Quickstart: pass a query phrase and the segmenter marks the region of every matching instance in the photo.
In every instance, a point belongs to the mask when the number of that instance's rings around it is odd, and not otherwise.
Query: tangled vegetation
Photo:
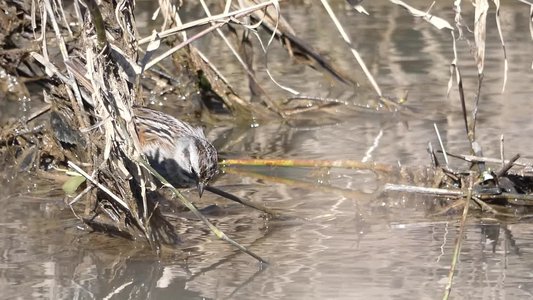
[[[216,235],[264,263],[262,258],[231,239],[213,225],[177,190],[151,168],[140,151],[139,140],[133,121],[133,106],[143,106],[151,86],[162,83],[180,97],[196,94],[185,109],[204,121],[227,117],[246,123],[259,119],[290,119],[296,115],[347,103],[340,100],[310,96],[281,85],[269,74],[269,78],[288,94],[287,99],[273,99],[258,80],[253,62],[254,52],[262,48],[266,67],[269,44],[279,42],[294,57],[349,88],[356,88],[359,83],[298,36],[282,14],[279,1],[243,1],[246,6],[238,6],[231,1],[224,2],[222,13],[213,14],[204,0],[184,5],[201,5],[207,17],[183,24],[180,18],[180,5],[160,0],[158,12],[162,25],[149,36],[141,37],[137,30],[134,0],[110,1],[82,0],[67,4],[59,0],[23,1],[4,1],[0,2],[0,26],[5,29],[0,35],[0,66],[3,72],[21,80],[15,91],[11,86],[8,94],[22,97],[37,89],[42,90],[43,106],[20,121],[4,125],[0,134],[0,146],[4,155],[16,158],[17,167],[22,170],[32,169],[37,175],[47,176],[61,168],[73,174],[64,186],[65,192],[75,195],[68,204],[79,219],[94,230],[132,239],[146,239],[158,252],[163,244],[175,244],[179,242],[174,225],[166,219],[152,191],[160,182],[170,190],[183,206],[196,214]],[[490,8],[487,0],[475,0],[475,17],[472,23],[463,19],[461,1],[454,1],[455,21],[453,25],[425,10],[417,9],[400,0],[390,0],[391,5],[399,5],[415,17],[421,18],[449,36],[455,56],[450,63],[449,91],[456,84],[462,104],[465,134],[471,146],[471,153],[463,155],[449,153],[441,141],[438,151],[429,146],[432,168],[427,176],[431,186],[384,184],[379,192],[397,191],[421,193],[452,200],[443,212],[463,208],[463,225],[470,207],[501,217],[518,218],[531,217],[527,212],[517,215],[514,206],[527,207],[533,203],[530,166],[519,161],[520,154],[505,160],[502,141],[501,158],[484,158],[481,144],[476,138],[477,113],[482,102],[483,79],[485,60],[486,19]],[[252,98],[237,94],[212,63],[192,43],[213,32],[223,41],[238,60],[247,77]],[[226,160],[221,161],[222,166],[244,165],[363,169],[380,174],[395,173],[414,178],[418,170],[358,161],[275,160]],[[349,48],[375,94],[375,99],[359,107],[370,112],[409,113],[404,104],[406,96],[397,99],[384,94],[326,0],[320,1],[344,40],[341,45]],[[472,43],[478,78],[473,110],[468,112],[456,44],[457,40]],[[211,186],[208,190],[276,217],[284,217],[282,213],[234,196]],[[502,89],[505,89],[508,68],[504,40],[499,27],[499,1],[494,1],[497,28],[500,34],[504,64]],[[455,157],[468,162],[463,170],[449,168],[448,157]],[[360,1],[349,1],[363,13],[367,13]],[[267,33],[270,38],[264,42],[258,34],[259,29]],[[449,293],[456,263],[450,270]],[[458,242],[455,258],[461,253]],[[47,119],[47,125],[34,121]],[[500,167],[486,167],[490,163]]]

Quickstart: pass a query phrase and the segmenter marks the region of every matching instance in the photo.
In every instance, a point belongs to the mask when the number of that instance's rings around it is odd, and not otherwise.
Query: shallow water
[[[261,266],[253,259],[214,237],[198,222],[186,219],[178,231],[184,240],[183,250],[166,250],[160,258],[144,245],[83,231],[80,223],[65,206],[61,192],[49,193],[55,186],[46,181],[33,181],[29,184],[19,184],[26,174],[19,174],[14,178],[8,169],[3,174],[0,220],[0,299],[48,298],[55,299],[201,299],[206,298],[265,299],[434,299],[443,296],[458,230],[458,215],[435,217],[433,208],[426,199],[409,195],[387,195],[377,198],[371,194],[378,186],[393,178],[378,180],[367,172],[240,168],[238,173],[226,174],[215,183],[226,190],[300,218],[285,220],[265,220],[260,214],[209,195],[202,201],[218,203],[223,208],[210,214],[210,219],[230,236],[270,262],[269,266]],[[322,113],[305,114],[290,123],[267,122],[255,127],[219,126],[210,130],[209,136],[226,157],[238,157],[366,160],[411,166],[428,166],[427,142],[437,145],[433,124],[437,124],[448,151],[465,154],[467,146],[456,89],[446,96],[452,50],[449,35],[412,18],[403,10],[381,0],[364,5],[373,17],[365,17],[344,9],[343,1],[330,1],[385,93],[400,96],[405,89],[409,91],[408,106],[415,111],[414,115],[367,114],[341,105]],[[504,133],[507,155],[531,153],[531,113],[533,42],[529,39],[528,6],[504,4],[501,14],[510,68],[506,91],[501,95],[503,61],[492,12],[489,17],[486,70],[477,135],[487,156],[499,157],[499,136]],[[452,294],[454,299],[516,299],[533,297],[533,227],[527,222],[509,224],[486,216],[472,215],[468,223]],[[298,32],[361,81],[362,89],[348,90],[309,68],[293,64],[275,43],[269,56],[269,66],[277,79],[305,94],[335,97],[354,103],[363,103],[373,94],[368,85],[356,74],[359,70],[321,6],[299,4],[285,5],[286,14]],[[197,44],[242,93],[246,93],[247,84],[242,73],[219,40],[211,38]],[[476,84],[476,68],[463,40],[459,44],[460,60],[468,99],[471,104]],[[454,14],[449,3],[437,5],[432,12],[452,22]],[[288,96],[268,82],[265,86],[274,98]],[[411,1],[412,5],[424,10],[429,6],[425,1]],[[13,102],[8,111],[16,113],[19,103]],[[140,5],[144,14],[152,14],[145,4]],[[345,190],[324,190],[329,185]],[[459,161],[452,161],[453,166],[463,166]],[[263,71],[257,76],[267,81]],[[159,99],[167,106],[170,100]]]

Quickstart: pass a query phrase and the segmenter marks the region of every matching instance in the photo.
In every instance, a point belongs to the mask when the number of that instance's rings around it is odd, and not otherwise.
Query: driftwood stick
[[[220,162],[221,165],[226,166],[240,165],[249,166],[261,166],[284,167],[291,167],[332,168],[337,168],[356,169],[376,171],[377,172],[392,173],[396,168],[392,166],[378,163],[368,163],[352,160],[309,160],[303,159],[299,160],[289,159],[227,159]]]
[[[483,157],[472,155],[460,155],[454,154],[447,152],[448,156],[466,161],[471,162],[483,162],[501,164],[503,160],[496,158]],[[515,161],[513,165],[518,166],[525,167],[532,164],[520,162]],[[505,160],[504,163],[506,163],[510,162],[510,160]]]
[[[462,191],[453,190],[437,188],[421,187],[416,186],[404,185],[392,184],[388,183],[384,185],[384,191],[407,192],[412,193],[416,193],[432,195],[446,197],[462,197],[466,194]]]
[[[517,154],[514,156],[507,162],[502,166],[500,170],[499,170],[495,173],[497,177],[500,177],[504,175],[513,167],[515,162],[520,158],[520,154]]]

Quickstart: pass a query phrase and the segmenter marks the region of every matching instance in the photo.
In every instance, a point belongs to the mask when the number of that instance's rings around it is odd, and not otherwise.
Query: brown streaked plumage
[[[218,171],[217,161],[218,157],[216,149],[206,138],[201,128],[196,128],[163,112],[141,107],[134,107],[134,121],[143,151],[151,166],[174,186],[178,188],[183,188],[196,186],[201,197],[204,188]]]

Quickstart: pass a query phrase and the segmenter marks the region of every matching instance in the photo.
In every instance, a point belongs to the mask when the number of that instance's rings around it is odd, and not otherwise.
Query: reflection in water
[[[445,286],[458,229],[457,216],[433,216],[434,211],[447,204],[403,194],[373,195],[379,185],[375,175],[363,172],[319,170],[314,172],[277,168],[272,170],[244,168],[222,176],[216,184],[228,191],[300,218],[267,220],[259,213],[207,194],[198,205],[217,203],[219,208],[210,210],[209,218],[229,235],[270,261],[269,266],[260,266],[252,259],[212,236],[198,221],[185,214],[173,216],[184,243],[180,249],[166,249],[159,258],[143,244],[86,232],[79,228],[80,223],[64,205],[61,193],[49,195],[54,183],[22,180],[26,175],[22,172],[14,180],[6,170],[2,175],[3,190],[0,199],[3,209],[0,215],[0,298],[103,299],[201,299],[205,298],[266,299],[382,299],[434,299],[440,297]],[[370,159],[389,164],[430,165],[426,147],[428,140],[437,145],[432,123],[437,123],[449,151],[463,153],[467,148],[456,90],[447,99],[448,65],[452,57],[449,36],[411,17],[387,1],[369,1],[365,6],[371,18],[343,9],[344,1],[334,7],[386,94],[401,95],[405,89],[409,90],[409,105],[417,111],[413,116],[370,114],[342,106],[333,107],[323,114],[307,114],[287,123],[269,122],[254,128],[221,125],[211,129],[209,137],[225,157],[332,159]],[[488,32],[486,72],[478,135],[488,156],[499,156],[499,134],[505,133],[508,152],[530,153],[530,96],[532,92],[530,70],[532,45],[523,39],[528,36],[528,11],[523,6],[506,4],[501,12],[511,68],[506,93],[500,94],[502,73],[501,50],[495,29]],[[513,299],[533,296],[533,230],[527,222],[508,224],[487,217],[471,216],[452,295],[457,298],[480,299]],[[321,7],[294,1],[284,7],[287,16],[300,34],[329,55],[345,70],[358,70],[347,50],[343,47]],[[355,91],[334,85],[313,70],[290,64],[284,51],[273,45],[269,65],[276,78],[307,94],[334,97],[353,103],[364,103],[371,94],[360,77],[363,88]],[[247,83],[220,39],[199,40],[198,45],[242,93],[246,93]],[[474,65],[465,42],[459,41],[461,63],[469,100],[477,83]],[[438,2],[431,12],[453,21],[451,5]],[[46,190],[46,197],[29,197],[28,190]],[[266,84],[273,97],[286,97],[276,87]],[[427,6],[426,1],[412,1],[411,5],[421,8]],[[268,83],[263,70],[258,70],[258,77]],[[271,181],[273,175],[293,181]],[[328,183],[333,188],[323,188],[319,183]],[[311,14],[316,22],[307,22]],[[384,182],[393,179],[376,177]]]

